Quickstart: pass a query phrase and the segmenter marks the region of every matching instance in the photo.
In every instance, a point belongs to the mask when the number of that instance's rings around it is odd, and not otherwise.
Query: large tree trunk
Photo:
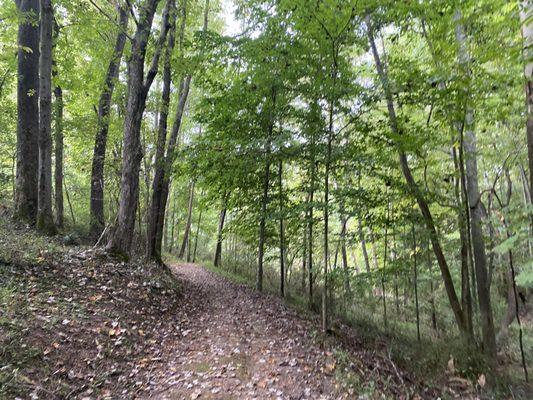
[[[39,86],[39,27],[38,23],[39,17],[39,0],[18,0],[17,5],[22,19],[18,28],[18,40],[17,109],[17,150],[16,173],[15,208],[15,217],[26,222],[34,224],[37,216],[38,194],[39,124],[38,98]]]
[[[413,176],[409,166],[407,156],[402,148],[398,145],[399,162],[408,187],[417,201],[420,210],[425,222],[430,238],[435,255],[437,259],[450,305],[453,311],[456,322],[459,329],[462,333],[467,333],[468,330],[463,311],[454,286],[449,267],[443,252],[438,236],[431,211],[425,197],[418,186]],[[390,126],[392,131],[396,135],[403,134],[399,128],[391,90],[390,89],[388,79],[380,59],[375,42],[370,17],[366,17],[367,28],[367,32],[376,67],[386,99]]]
[[[129,257],[134,232],[135,218],[139,194],[139,173],[143,152],[140,143],[140,133],[143,113],[145,108],[147,94],[157,73],[159,60],[169,27],[168,3],[164,10],[160,34],[152,60],[150,68],[145,79],[144,74],[145,56],[153,19],[159,0],[147,0],[142,4],[137,29],[132,44],[131,57],[128,63],[128,97],[124,127],[124,142],[122,158],[122,166],[118,220],[113,233],[107,245],[107,249],[111,252]]]
[[[167,136],[168,118],[170,98],[171,80],[171,62],[175,41],[175,28],[176,14],[174,1],[171,1],[171,6],[170,29],[165,52],[163,74],[163,86],[161,100],[161,107],[159,115],[158,132],[156,147],[155,164],[156,169],[152,185],[152,193],[147,234],[147,242],[146,255],[148,259],[152,259],[158,262],[162,262],[161,255],[161,246],[156,245],[162,241],[157,239],[158,226],[164,226],[164,220],[165,210],[161,210],[161,204],[165,166],[165,151]]]
[[[496,345],[494,324],[491,303],[490,289],[488,280],[487,261],[484,243],[482,225],[483,212],[478,181],[476,137],[473,127],[473,111],[467,103],[465,119],[464,150],[468,204],[470,208],[470,216],[471,236],[477,283],[478,300],[480,311],[483,340],[483,349],[490,362],[495,364],[497,350]],[[459,64],[468,75],[470,59],[466,47],[466,39],[461,14],[458,10],[454,16],[456,27],[455,33],[459,48]]]
[[[192,180],[189,187],[188,213],[186,222],[184,234],[181,247],[179,253],[179,258],[183,258],[185,254],[185,250],[188,248],[189,238],[192,220],[192,216],[194,199],[194,190],[195,182],[196,181]]]
[[[103,231],[105,223],[104,214],[104,169],[111,102],[116,81],[118,77],[120,63],[127,36],[128,15],[128,11],[125,6],[118,6],[119,20],[119,26],[116,38],[113,54],[108,66],[101,95],[99,99],[97,129],[94,146],[91,175],[90,214],[90,236],[93,240],[97,240]]]
[[[51,79],[52,75],[53,17],[53,8],[50,0],[41,0],[40,43],[39,76],[39,168],[37,228],[42,231],[48,234],[56,234],[56,229],[52,212],[52,137],[51,133],[52,123]]]

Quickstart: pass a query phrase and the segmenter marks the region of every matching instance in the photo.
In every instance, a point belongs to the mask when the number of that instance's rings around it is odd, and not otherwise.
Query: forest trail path
[[[146,394],[148,398],[173,399],[341,399],[354,397],[342,390],[335,378],[335,362],[331,353],[319,347],[311,337],[312,324],[285,306],[279,298],[258,293],[246,286],[233,283],[224,278],[193,264],[173,265],[172,269],[183,284],[183,306],[180,310],[180,326],[182,338],[165,344],[163,351],[165,359],[152,374],[152,387],[157,389]]]

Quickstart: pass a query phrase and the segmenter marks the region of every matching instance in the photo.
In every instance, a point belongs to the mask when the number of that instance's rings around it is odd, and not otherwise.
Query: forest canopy
[[[0,0],[0,202],[11,211],[14,219],[46,234],[93,246],[123,258],[142,257],[160,264],[174,257],[226,269],[253,282],[258,290],[273,291],[320,314],[323,331],[335,330],[335,319],[355,324],[365,320],[386,331],[398,330],[412,339],[446,342],[446,338],[475,352],[483,366],[475,370],[499,372],[508,368],[498,355],[505,351],[525,381],[532,354],[533,250],[533,6],[530,1],[462,0],[404,2],[383,0],[126,0]]]

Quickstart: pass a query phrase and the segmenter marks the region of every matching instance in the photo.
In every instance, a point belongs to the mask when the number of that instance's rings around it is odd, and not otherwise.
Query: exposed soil
[[[0,265],[0,280],[4,291],[0,316],[0,398],[81,399],[155,398],[160,399],[302,399],[433,398],[436,393],[426,389],[384,356],[353,346],[349,351],[341,347],[338,340],[324,337],[316,332],[316,323],[290,309],[277,297],[260,294],[245,286],[233,283],[196,265],[180,265],[170,267],[180,283],[159,267],[116,262],[101,253],[72,251],[59,260],[48,260],[45,253],[39,263],[30,265]]]

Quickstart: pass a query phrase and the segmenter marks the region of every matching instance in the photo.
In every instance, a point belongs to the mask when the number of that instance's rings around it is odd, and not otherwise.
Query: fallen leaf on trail
[[[455,372],[454,360],[453,357],[451,357],[447,364],[447,368],[450,373],[452,374],[456,373]]]
[[[484,374],[481,374],[478,379],[478,383],[481,388],[485,388],[484,387],[486,383],[486,378]]]

